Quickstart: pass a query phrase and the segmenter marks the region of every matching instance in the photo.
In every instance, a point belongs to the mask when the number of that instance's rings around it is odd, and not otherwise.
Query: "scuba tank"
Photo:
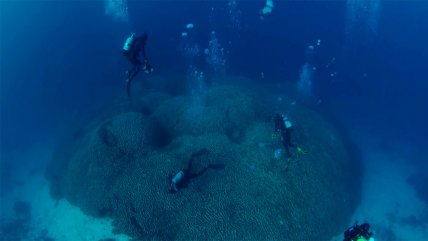
[[[134,37],[135,33],[132,33],[130,37],[128,37],[123,47],[123,50],[127,52],[128,51],[129,51],[132,44],[134,40]]]
[[[176,192],[178,191],[177,184],[177,183],[181,181],[181,180],[184,176],[184,172],[182,171],[180,171],[172,178],[171,183],[171,189],[175,191]]]
[[[287,129],[291,127],[292,127],[292,123],[291,122],[288,118],[287,116],[283,115],[282,115],[284,123],[284,124],[286,128]]]
[[[184,172],[183,171],[179,171],[172,179],[172,183],[178,183],[184,175]]]

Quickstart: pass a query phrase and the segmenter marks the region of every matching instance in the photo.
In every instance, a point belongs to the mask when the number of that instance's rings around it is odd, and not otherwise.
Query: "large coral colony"
[[[65,198],[89,215],[112,218],[116,231],[138,239],[193,239],[290,239],[294,240],[327,239],[336,233],[349,218],[355,205],[356,195],[345,190],[356,185],[350,166],[352,161],[340,134],[334,127],[315,112],[296,103],[282,108],[294,122],[293,142],[299,144],[299,148],[292,148],[289,156],[281,150],[282,146],[280,139],[274,132],[272,117],[277,107],[258,90],[231,85],[218,84],[205,91],[195,104],[195,97],[184,94],[171,94],[164,90],[156,90],[134,98],[132,105],[119,105],[101,117],[94,118],[79,129],[78,133],[56,150],[46,175],[50,183],[51,195],[57,199]],[[221,170],[209,169],[188,183],[187,187],[174,194],[169,193],[171,176],[188,166],[189,157],[201,150],[206,150],[205,154],[192,159],[192,169],[196,172],[216,163],[222,163],[225,167]],[[294,102],[285,95],[283,101]]]

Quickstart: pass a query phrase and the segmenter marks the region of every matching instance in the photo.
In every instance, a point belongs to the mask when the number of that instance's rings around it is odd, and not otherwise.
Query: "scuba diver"
[[[348,228],[344,233],[344,240],[342,241],[374,241],[373,234],[374,233],[370,231],[370,226],[368,223],[364,223],[360,225],[359,226],[357,220],[354,225]]]
[[[288,156],[290,156],[290,152],[289,148],[291,147],[295,148],[297,146],[291,142],[291,138],[292,124],[288,119],[288,118],[283,115],[278,114],[277,112],[274,117],[275,131],[276,132],[281,134],[282,139],[282,143],[286,151]]]
[[[170,188],[169,191],[171,193],[175,193],[179,191],[179,189],[186,188],[190,180],[199,177],[209,169],[217,170],[221,170],[224,169],[224,164],[220,163],[221,164],[211,164],[196,173],[192,172],[192,163],[194,159],[195,158],[204,155],[208,154],[208,150],[204,148],[197,152],[192,154],[188,162],[188,166],[185,170],[181,170],[173,176],[169,175]]]
[[[130,61],[133,66],[130,70],[126,71],[127,79],[126,78],[127,86],[127,94],[130,98],[130,88],[132,79],[137,75],[141,68],[142,63],[140,59],[140,52],[143,56],[143,60],[144,64],[143,69],[147,74],[153,72],[153,67],[149,63],[146,54],[145,49],[145,45],[148,37],[146,32],[139,36],[135,36],[135,33],[132,33],[127,39],[123,47],[123,55]]]

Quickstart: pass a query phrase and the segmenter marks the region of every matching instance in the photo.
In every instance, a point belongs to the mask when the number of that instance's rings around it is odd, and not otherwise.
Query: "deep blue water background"
[[[238,32],[232,29],[226,1],[145,1],[129,3],[129,23],[121,23],[106,15],[103,1],[1,1],[0,52],[1,90],[1,160],[5,163],[13,153],[24,151],[34,143],[57,138],[84,115],[107,105],[124,90],[124,71],[130,66],[120,53],[123,42],[131,31],[149,33],[147,52],[157,74],[186,74],[187,65],[178,49],[181,37],[187,23],[195,24],[195,42],[207,47],[211,31],[215,30],[222,46],[229,51],[227,67],[228,73],[259,79],[260,73],[265,72],[264,82],[297,82],[301,66],[307,61],[306,48],[320,39],[322,43],[311,58],[311,63],[318,68],[313,77],[313,94],[315,101],[322,100],[321,109],[337,118],[346,128],[366,131],[386,140],[401,139],[418,148],[426,150],[428,133],[428,17],[428,1],[381,1],[378,24],[376,33],[354,32],[350,37],[346,35],[346,1],[275,1],[274,12],[263,21],[259,20],[259,11],[264,5],[263,1],[238,1],[238,7],[242,11],[241,28]],[[337,60],[328,70],[324,67],[334,56]],[[330,76],[331,71],[337,71],[338,75],[333,80]],[[421,163],[427,160],[408,160]],[[201,65],[202,69],[209,67]]]
[[[167,1],[129,2],[130,24],[117,22],[104,14],[104,2],[59,2],[45,1],[23,2],[2,1],[1,42],[1,111],[2,149],[21,148],[58,131],[83,110],[105,103],[119,88],[123,88],[123,72],[128,66],[120,54],[120,48],[129,31],[149,31],[148,55],[159,73],[185,73],[186,66],[178,50],[180,35],[187,23],[195,23],[196,40],[202,47],[208,44],[210,31],[215,30],[222,46],[231,52],[228,56],[228,72],[256,78],[263,71],[268,81],[297,81],[300,67],[306,62],[305,49],[319,38],[323,42],[314,55],[314,65],[319,67],[313,79],[314,93],[334,113],[348,123],[361,123],[381,135],[411,139],[417,145],[424,143],[424,137],[428,136],[426,124],[428,120],[428,99],[425,94],[428,89],[428,75],[426,69],[428,61],[428,20],[424,15],[428,10],[428,3],[421,1],[387,1],[381,3],[377,32],[368,43],[364,42],[365,34],[354,33],[351,44],[345,37],[346,5],[345,1],[277,1],[272,15],[261,21],[258,12],[263,5],[262,1],[238,2],[238,7],[242,12],[241,29],[238,33],[230,28],[227,2],[205,2],[193,1],[177,2]],[[333,57],[337,58],[333,69],[339,73],[333,84],[324,66]]]

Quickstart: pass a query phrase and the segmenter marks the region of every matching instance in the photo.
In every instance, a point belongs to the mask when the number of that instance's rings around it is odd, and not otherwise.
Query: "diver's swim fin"
[[[217,164],[211,164],[207,167],[215,170],[222,170],[226,167],[225,166],[223,163],[219,163]]]

